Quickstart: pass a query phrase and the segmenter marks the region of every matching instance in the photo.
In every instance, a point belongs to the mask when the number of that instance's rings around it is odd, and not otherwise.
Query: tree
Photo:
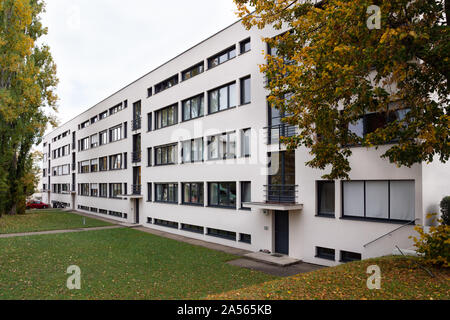
[[[56,111],[57,97],[55,93],[55,88],[57,84],[56,69],[48,46],[37,44],[38,39],[47,33],[47,29],[42,26],[39,15],[44,11],[44,2],[39,0],[0,0],[0,147],[1,151],[0,158],[0,215],[4,213],[15,214],[24,212],[26,197],[30,191],[30,181],[35,180],[31,176],[36,174],[32,161],[33,157],[31,153],[32,146],[40,143],[48,123],[55,124],[50,111]]]
[[[332,168],[323,178],[334,179],[347,179],[351,170],[348,158],[353,154],[350,146],[378,147],[393,142],[382,156],[398,166],[411,166],[417,162],[448,161],[450,153],[449,129],[450,125],[449,107],[450,47],[449,18],[450,1],[416,0],[327,0],[321,1],[265,0],[234,0],[238,8],[238,13],[247,28],[273,25],[276,29],[288,31],[272,39],[265,39],[269,46],[276,49],[277,55],[267,56],[267,64],[260,66],[268,79],[267,87],[270,91],[269,102],[287,114],[283,121],[299,127],[299,134],[283,139],[290,149],[305,145],[310,151],[312,158],[306,165],[314,168],[325,169]],[[371,116],[385,124],[374,131],[368,126],[362,133],[350,129],[367,121]],[[372,21],[381,13],[380,28],[373,28]],[[379,11],[371,11],[371,5],[378,5]],[[250,13],[250,6],[255,9]]]

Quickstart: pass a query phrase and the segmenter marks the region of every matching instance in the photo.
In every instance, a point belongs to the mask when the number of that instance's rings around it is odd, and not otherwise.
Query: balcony
[[[142,125],[142,118],[141,117],[134,119],[132,122],[132,131],[136,131],[140,129],[141,129]]]
[[[142,185],[132,185],[132,194],[135,195],[141,195],[142,189]]]
[[[267,142],[269,145],[277,143],[281,145],[281,138],[283,137],[288,138],[294,136],[296,133],[296,126],[291,125],[289,124],[284,123],[280,124],[265,128],[267,131],[266,136],[267,134]]]
[[[140,151],[136,152],[132,152],[132,163],[138,163],[142,161],[142,152]]]
[[[291,204],[295,204],[297,199],[298,187],[297,185],[267,185],[265,186],[266,203],[276,203]]]

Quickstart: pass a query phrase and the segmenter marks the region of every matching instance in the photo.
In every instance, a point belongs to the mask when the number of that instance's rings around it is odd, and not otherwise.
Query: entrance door
[[[139,204],[139,199],[135,199],[135,223],[138,224],[140,223]]]
[[[289,216],[288,211],[275,211],[275,251],[276,253],[288,255],[289,253]]]

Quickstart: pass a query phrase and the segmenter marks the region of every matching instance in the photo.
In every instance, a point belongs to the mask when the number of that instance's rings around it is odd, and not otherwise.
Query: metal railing
[[[296,126],[291,125],[289,124],[283,123],[281,124],[280,124],[265,128],[267,131],[267,142],[270,146],[270,144],[275,144],[277,143],[281,145],[281,139],[282,137],[286,137],[286,138],[294,136],[296,133]]]
[[[135,195],[141,195],[142,189],[142,185],[132,185],[132,194]]]
[[[264,185],[265,189],[266,201],[268,203],[296,203],[298,191],[298,185],[276,185],[270,184],[272,185]]]
[[[403,228],[412,224],[415,224],[416,221],[420,219],[417,218],[404,224],[389,232],[363,245],[364,249],[365,248],[371,244],[389,235],[390,235],[398,230]]]
[[[142,161],[142,152],[140,151],[136,152],[132,152],[132,163],[138,163]]]
[[[141,117],[134,119],[132,122],[132,130],[135,131],[141,129],[142,125],[142,117]]]

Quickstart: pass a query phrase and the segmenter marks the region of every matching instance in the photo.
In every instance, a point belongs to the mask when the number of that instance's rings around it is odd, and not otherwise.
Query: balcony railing
[[[269,127],[267,127],[267,142],[269,145],[272,144],[277,144],[275,143],[281,144],[281,137],[291,137],[295,135],[296,133],[296,126],[291,125],[289,124],[283,123],[281,124],[276,125]]]
[[[141,195],[142,189],[142,185],[132,185],[132,194],[135,195]]]
[[[298,185],[265,185],[266,203],[296,203],[298,190]]]
[[[135,131],[141,129],[142,125],[142,118],[140,117],[135,119],[132,122],[132,130]]]
[[[142,161],[142,152],[140,151],[136,152],[132,152],[132,163],[138,163]]]

